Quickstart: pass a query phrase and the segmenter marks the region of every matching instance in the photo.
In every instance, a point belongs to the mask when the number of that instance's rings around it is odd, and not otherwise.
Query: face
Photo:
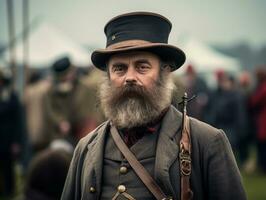
[[[112,56],[108,63],[108,74],[102,82],[100,90],[100,99],[102,108],[107,118],[108,118],[119,128],[131,128],[147,124],[156,119],[162,112],[166,108],[170,105],[171,101],[172,93],[174,86],[170,74],[170,68],[161,68],[160,59],[154,54],[146,52],[132,52],[130,53],[125,53]]]
[[[67,69],[69,70],[62,73],[64,74],[61,74],[56,77],[57,81],[61,83],[66,82],[72,82],[76,77],[76,69],[72,69],[74,68],[70,69]]]
[[[126,53],[114,55],[109,59],[108,66],[110,80],[115,87],[121,87],[127,84],[134,84],[143,87],[147,89],[151,89],[154,82],[158,79],[160,70],[160,59],[154,54],[147,52],[129,52],[131,53]]]
[[[76,77],[76,73],[75,69],[71,69],[68,71],[64,73],[66,74],[61,74],[61,76],[56,77],[55,86],[54,88],[57,92],[62,93],[66,93],[71,92],[74,86],[74,84]]]

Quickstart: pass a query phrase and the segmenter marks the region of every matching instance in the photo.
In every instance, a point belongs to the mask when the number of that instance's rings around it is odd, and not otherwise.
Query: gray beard
[[[154,82],[152,89],[148,90],[145,88],[135,85],[127,85],[120,88],[113,86],[108,77],[106,76],[103,81],[100,87],[100,100],[102,109],[106,117],[111,120],[114,125],[119,128],[131,128],[145,125],[159,117],[163,110],[170,106],[172,98],[172,94],[175,87],[171,75],[165,75],[161,71],[161,75],[158,81]]]

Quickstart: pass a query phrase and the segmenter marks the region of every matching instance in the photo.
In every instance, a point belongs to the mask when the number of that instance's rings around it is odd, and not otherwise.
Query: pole
[[[8,18],[7,16],[8,22],[8,28],[9,44],[8,46],[10,59],[9,62],[9,66],[11,70],[13,80],[12,83],[12,88],[15,89],[16,89],[15,84],[17,77],[16,59],[16,53],[14,48],[15,36],[14,16],[13,7],[13,0],[6,0],[7,4],[7,10]]]
[[[29,1],[27,0],[23,0],[23,36],[23,66],[22,71],[23,79],[22,84],[23,82],[22,92],[22,94],[24,97],[25,87],[27,83],[28,77],[28,71],[29,63],[28,65],[29,55],[29,37],[28,39],[29,31]]]

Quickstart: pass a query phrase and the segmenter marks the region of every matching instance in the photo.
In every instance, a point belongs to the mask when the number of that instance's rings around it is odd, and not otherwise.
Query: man
[[[102,122],[99,113],[95,107],[96,101],[96,93],[94,88],[88,87],[80,81],[75,67],[71,63],[69,57],[64,57],[55,61],[52,66],[53,78],[53,83],[44,96],[43,105],[44,103],[44,122],[45,120],[44,134],[47,140],[45,145],[48,145],[52,140],[62,138],[66,139],[75,145],[77,141],[87,133],[97,127]]]
[[[171,105],[172,95],[174,88],[170,73],[180,67],[185,61],[185,55],[179,48],[167,44],[168,36],[171,29],[171,23],[164,17],[155,13],[137,12],[122,15],[112,19],[105,27],[105,33],[107,37],[107,48],[103,50],[97,50],[92,55],[92,61],[96,67],[106,72],[107,75],[100,88],[101,105],[106,116],[109,120],[101,125],[79,142],[74,154],[61,199],[65,200],[82,199],[131,199],[143,200],[154,199],[180,199],[181,193],[193,190],[194,199],[245,199],[245,194],[238,169],[229,144],[223,131],[214,128],[195,119],[190,119],[191,139],[192,150],[191,155],[192,169],[190,180],[187,179],[190,169],[182,169],[182,176],[180,172],[180,165],[178,155],[183,155],[179,148],[183,150],[187,143],[183,143],[179,146],[181,136],[182,114]],[[138,159],[133,161],[137,164],[132,163],[132,154]],[[191,194],[186,193],[188,198]],[[190,166],[188,162],[183,162]],[[186,185],[190,181],[190,186]]]
[[[9,74],[5,72],[0,69],[0,199],[4,198],[11,198],[15,191],[15,184],[16,186],[15,177],[15,163],[20,156],[23,149],[24,139],[25,134],[24,117],[23,108],[16,93],[12,90],[12,78]]]
[[[266,123],[265,125],[266,117],[266,73],[265,66],[262,66],[257,69],[255,73],[257,81],[257,83],[256,88],[254,92],[251,96],[249,101],[251,112],[252,110],[252,117],[254,118],[254,122],[256,127],[256,138],[258,157],[258,164],[263,173],[266,174]]]
[[[49,80],[43,77],[41,73],[36,71],[32,71],[30,74],[29,80],[26,88],[25,87],[24,102],[26,114],[27,127],[29,143],[33,152],[33,154],[38,151],[42,149],[46,142],[47,137],[48,136],[44,134],[43,128],[48,124],[44,124],[44,118],[43,113],[45,112],[43,104],[43,100],[47,91],[51,86],[51,84]]]
[[[245,129],[246,122],[244,108],[245,108],[243,100],[241,95],[237,89],[235,88],[234,83],[233,77],[230,78],[230,75],[223,71],[220,70],[216,72],[217,84],[217,88],[211,93],[208,108],[208,113],[205,118],[208,123],[216,127],[224,130],[226,134],[234,153],[238,153],[239,141],[243,137]],[[227,111],[230,110],[230,112]]]
[[[26,179],[23,193],[19,199],[24,200],[53,200],[60,199],[65,180],[67,174],[71,159],[71,155],[68,151],[63,148],[59,148],[55,149],[48,148],[36,154],[31,161],[29,167],[27,174],[27,179]],[[54,178],[56,174],[56,179]]]
[[[194,67],[190,64],[187,68],[184,76],[184,80],[187,94],[190,96],[196,95],[197,97],[193,103],[189,104],[188,105],[187,109],[190,116],[203,121],[206,114],[206,110],[204,113],[204,111],[208,102],[209,96],[209,90],[207,85],[205,81],[199,76]]]

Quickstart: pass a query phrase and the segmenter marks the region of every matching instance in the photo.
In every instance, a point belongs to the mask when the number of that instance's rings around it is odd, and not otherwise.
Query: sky
[[[109,19],[119,14],[134,11],[144,11],[157,12],[168,18],[173,23],[172,31],[170,35],[170,43],[178,41],[179,38],[186,37],[193,37],[209,44],[231,45],[242,42],[245,42],[255,47],[258,47],[266,44],[266,22],[266,0],[168,0],[29,0],[30,6],[30,21],[41,20],[48,22],[57,28],[75,41],[82,45],[103,48],[105,47],[105,36],[103,32],[104,26]],[[0,0],[0,44],[6,44],[8,40],[7,7],[6,0]],[[20,33],[22,29],[22,0],[13,0],[14,5],[16,28],[16,34]]]

